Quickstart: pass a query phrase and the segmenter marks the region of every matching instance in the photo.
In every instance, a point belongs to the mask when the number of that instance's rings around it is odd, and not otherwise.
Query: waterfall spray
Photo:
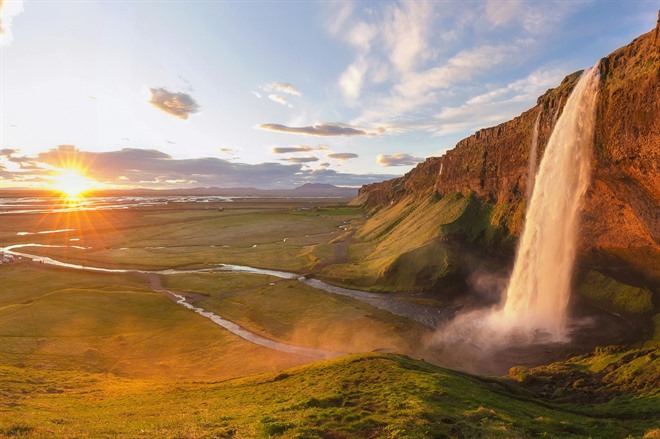
[[[531,338],[543,334],[555,341],[562,341],[566,336],[566,314],[570,291],[570,285],[575,255],[580,206],[589,183],[591,157],[595,123],[595,113],[599,76],[597,67],[584,73],[570,96],[562,113],[553,130],[539,168],[527,214],[513,270],[507,290],[503,308],[491,316],[491,322],[507,330],[521,330]]]

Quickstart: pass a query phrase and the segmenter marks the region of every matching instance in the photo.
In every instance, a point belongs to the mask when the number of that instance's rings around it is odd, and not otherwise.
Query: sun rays
[[[84,194],[95,186],[95,182],[91,179],[84,175],[82,170],[73,168],[66,169],[62,169],[54,178],[53,187],[62,194],[63,198],[70,202],[75,202],[80,201]]]

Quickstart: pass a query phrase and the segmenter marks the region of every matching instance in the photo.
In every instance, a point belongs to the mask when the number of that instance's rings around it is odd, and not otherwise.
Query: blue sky
[[[92,178],[107,187],[242,186],[289,187],[312,181],[354,186],[403,174],[425,157],[439,155],[476,130],[506,121],[534,105],[537,97],[571,72],[591,66],[602,57],[655,26],[660,1],[428,1],[424,2],[202,1],[2,1],[0,160],[3,186],[47,186],[65,162],[77,162]]]

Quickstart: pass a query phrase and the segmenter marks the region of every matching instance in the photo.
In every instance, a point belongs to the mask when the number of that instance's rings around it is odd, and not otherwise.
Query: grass
[[[313,437],[377,437],[400,438],[450,437],[581,437],[618,438],[630,435],[640,437],[658,426],[657,421],[646,412],[620,419],[598,413],[599,406],[561,405],[532,399],[525,389],[499,380],[485,379],[440,368],[401,356],[377,354],[360,354],[283,371],[217,383],[157,383],[86,374],[78,375],[1,367],[0,379],[4,380],[0,428],[7,435],[17,431],[28,437],[206,437],[277,437],[290,438]]]
[[[271,370],[302,363],[303,359],[256,346],[224,330],[210,321],[179,306],[162,295],[153,292],[139,279],[123,275],[94,274],[45,267],[33,264],[19,263],[0,266],[2,307],[0,307],[0,342],[1,364],[29,368],[111,373],[127,377],[173,379],[220,379]]]
[[[184,289],[194,292],[212,293],[211,298],[198,302],[201,306],[266,337],[292,344],[342,352],[363,352],[377,349],[411,354],[415,353],[425,329],[415,323],[348,297],[334,295],[308,286],[296,280],[276,280],[263,275],[258,277],[263,281],[274,281],[231,292],[224,292],[224,288],[216,289],[216,285],[229,285],[229,278],[242,278],[237,274],[212,273],[214,274],[174,275],[167,277],[166,286],[175,289]]]
[[[652,292],[646,288],[640,288],[620,283],[594,270],[590,270],[585,277],[578,289],[578,293],[597,306],[606,309],[610,311],[627,315],[633,315],[648,314],[654,312],[653,296]]]
[[[459,193],[453,193],[439,199],[432,195],[419,201],[411,196],[391,206],[379,210],[357,229],[355,236],[349,247],[349,263],[337,264],[323,269],[322,275],[337,282],[361,288],[382,291],[416,291],[440,288],[445,281],[451,282],[451,275],[456,273],[455,255],[443,241],[448,236],[459,235],[469,242],[484,238],[491,225],[489,221],[491,212],[490,207],[481,203],[471,193],[466,196]]]
[[[46,265],[22,262],[0,266],[0,437],[231,437],[338,438],[361,437],[417,438],[430,437],[638,437],[658,431],[658,345],[630,350],[611,348],[545,367],[514,369],[510,379],[480,377],[441,368],[400,355],[365,353],[307,365],[308,360],[253,345],[152,291],[145,279],[126,274],[93,273],[54,268]],[[355,240],[348,246],[348,263],[325,266],[323,274],[377,288],[413,289],[444,281],[452,272],[455,256],[442,239],[456,234],[471,242],[486,239],[494,217],[490,209],[469,196],[454,194],[440,199],[410,200],[380,211],[363,223],[358,208],[320,205],[299,212],[294,204],[236,204],[221,211],[177,206],[59,215],[5,215],[0,233],[0,245],[27,242],[82,245],[91,249],[32,249],[73,262],[148,269],[205,266],[230,263],[303,271],[334,260],[343,238],[355,231]],[[416,324],[355,300],[315,290],[297,281],[264,276],[221,272],[163,276],[167,288],[194,293],[196,303],[267,337],[295,344],[346,352],[380,350],[401,352],[416,356],[424,330]],[[74,231],[53,234],[17,236],[18,231],[54,230],[74,227]],[[347,225],[354,230],[345,233],[338,228]]]
[[[228,208],[223,211],[174,207],[115,211],[81,212],[64,215],[29,216],[21,215],[3,215],[3,231],[0,235],[0,245],[39,241],[46,244],[65,245],[75,244],[87,249],[63,248],[35,248],[29,249],[35,254],[64,259],[68,262],[111,267],[149,269],[160,269],[186,267],[198,267],[218,263],[225,263],[304,272],[318,262],[319,255],[309,260],[309,247],[325,244],[341,233],[339,226],[360,217],[360,209],[340,206],[326,207],[312,211],[296,211],[294,206],[273,204],[267,207]],[[53,230],[75,228],[70,232],[44,235],[15,236],[18,231]],[[320,257],[326,257],[332,253],[331,248],[321,251]]]

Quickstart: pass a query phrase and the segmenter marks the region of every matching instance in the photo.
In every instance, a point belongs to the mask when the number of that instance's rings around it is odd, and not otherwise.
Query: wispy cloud
[[[300,91],[293,85],[289,83],[283,82],[275,82],[262,86],[262,90],[269,92],[277,92],[291,95],[296,96],[301,96]]]
[[[491,93],[503,86],[499,82],[511,68],[511,62],[524,63],[524,57],[532,57],[541,40],[540,35],[555,32],[567,16],[575,12],[580,3],[552,0],[545,2],[529,2],[521,0],[487,0],[467,8],[449,2],[395,2],[383,4],[381,8],[352,6],[327,8],[327,12],[333,16],[328,19],[330,34],[350,46],[354,56],[337,77],[337,86],[347,104],[357,110],[357,116],[349,122],[355,125],[395,126],[437,132],[432,124],[409,124],[447,100],[456,106],[466,103],[472,97],[466,94],[475,89],[474,81],[478,79],[482,82],[493,81]],[[533,98],[518,92],[518,99],[533,102]]]
[[[13,40],[13,35],[12,31],[13,19],[24,10],[23,4],[23,0],[0,0],[0,45],[7,46],[11,44]]]
[[[570,1],[560,1],[530,2],[519,0],[489,0],[484,3],[485,18],[495,27],[520,27],[530,34],[534,35],[551,32],[556,24],[560,22],[568,15],[575,12],[576,8],[581,3],[586,5],[589,1],[576,2]]]
[[[262,96],[261,95],[259,92],[253,90],[253,91],[250,92],[256,97],[256,98],[261,99]]]
[[[413,70],[427,51],[431,20],[433,11],[431,2],[401,2],[403,3],[391,6],[385,18],[385,24],[383,32],[385,41],[389,50],[389,58],[393,66],[400,72],[405,73]]]
[[[318,149],[309,146],[303,145],[297,145],[299,146],[287,147],[274,147],[270,149],[273,154],[286,154],[290,153],[309,152],[317,150]]]
[[[523,2],[520,0],[490,0],[485,2],[484,6],[485,10],[485,14],[490,23],[497,26],[504,25],[510,22],[520,15],[524,6]]]
[[[326,2],[321,4],[325,9],[325,26],[330,34],[337,35],[344,29],[352,14],[354,9],[354,4],[351,2]]]
[[[326,155],[327,158],[329,158],[341,160],[346,160],[359,157],[359,155],[354,153],[331,153]]]
[[[154,107],[181,119],[188,119],[188,116],[199,111],[200,107],[189,94],[178,92],[171,92],[163,88],[151,88],[151,98],[149,101]]]
[[[280,95],[274,94],[269,94],[268,97],[271,100],[280,104],[288,107],[290,108],[294,107],[292,105],[287,99]]]
[[[382,166],[386,167],[399,166],[406,166],[415,165],[426,160],[423,158],[414,157],[410,154],[402,153],[394,153],[396,154],[389,155],[381,154],[377,156],[376,162]]]
[[[300,164],[304,164],[319,161],[319,158],[314,156],[309,156],[305,157],[291,157],[280,159],[279,160],[283,161],[287,161],[293,163]]]
[[[286,133],[299,134],[315,136],[365,136],[372,135],[363,129],[346,124],[332,123],[320,123],[312,126],[300,127],[291,127],[279,124],[262,124],[259,126],[261,129]]]
[[[218,148],[218,151],[223,154],[233,155],[236,153],[236,149],[231,147],[222,147]]]
[[[364,78],[367,71],[367,64],[363,58],[358,58],[355,62],[348,66],[339,79],[339,84],[343,94],[348,100],[352,101],[358,98],[360,94],[364,82]]]

